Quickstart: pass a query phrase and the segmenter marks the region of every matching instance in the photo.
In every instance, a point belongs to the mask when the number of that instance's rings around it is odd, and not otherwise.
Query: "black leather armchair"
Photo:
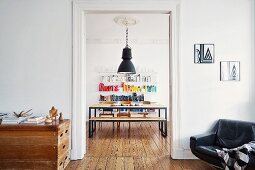
[[[235,148],[251,141],[255,141],[255,123],[242,121],[228,120],[224,119],[220,119],[216,124],[212,131],[207,134],[199,135],[190,137],[190,147],[193,154],[197,157],[219,168],[222,168],[221,160],[218,156],[216,149],[229,148],[227,149]],[[246,169],[249,170],[255,170],[255,156],[252,152],[250,155],[250,160],[248,165]]]

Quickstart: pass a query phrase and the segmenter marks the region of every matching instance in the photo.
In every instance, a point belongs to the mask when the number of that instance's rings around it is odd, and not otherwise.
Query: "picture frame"
[[[240,61],[221,61],[220,64],[220,81],[240,81]]]
[[[194,63],[197,64],[210,64],[214,63],[214,44],[194,44]]]

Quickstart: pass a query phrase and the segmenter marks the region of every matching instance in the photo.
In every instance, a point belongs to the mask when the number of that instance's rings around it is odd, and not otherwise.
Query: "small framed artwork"
[[[205,63],[214,63],[214,44],[195,44],[194,47],[194,63],[198,64]]]
[[[224,61],[220,62],[220,80],[223,81],[240,81],[240,61]]]

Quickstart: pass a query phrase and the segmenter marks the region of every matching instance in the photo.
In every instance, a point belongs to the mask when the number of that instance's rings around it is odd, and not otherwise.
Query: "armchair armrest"
[[[190,148],[193,149],[197,146],[211,146],[215,144],[216,136],[216,134],[214,133],[208,133],[210,134],[205,134],[193,136],[190,137]]]

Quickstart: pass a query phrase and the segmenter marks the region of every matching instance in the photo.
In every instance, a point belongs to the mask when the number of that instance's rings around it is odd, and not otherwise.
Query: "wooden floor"
[[[93,138],[87,138],[87,153],[83,160],[75,161],[71,161],[66,169],[68,170],[81,169],[95,169],[120,170],[145,169],[188,170],[216,170],[205,163],[199,160],[172,160],[170,157],[170,137],[168,132],[168,137],[165,138],[160,135],[158,128],[158,124],[156,123],[142,122],[144,123],[136,123],[132,122],[130,132],[128,132],[128,123],[121,123],[120,131],[113,131],[112,127],[112,123],[103,123],[102,128],[98,128]]]

